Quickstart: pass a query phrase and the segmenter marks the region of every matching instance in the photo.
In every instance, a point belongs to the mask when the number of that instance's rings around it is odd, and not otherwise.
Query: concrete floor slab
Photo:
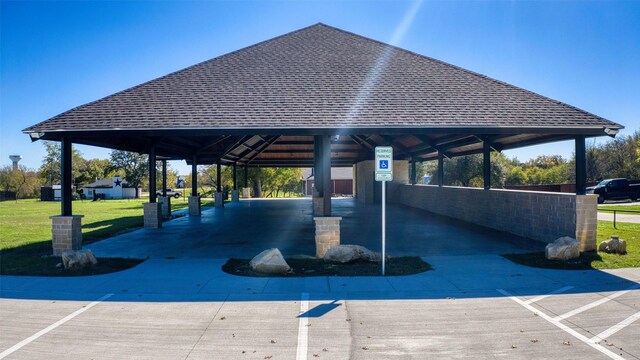
[[[227,204],[224,208],[205,208],[199,217],[186,216],[165,222],[162,229],[140,229],[86,246],[99,257],[119,257],[168,259],[179,258],[250,258],[267,248],[278,247],[285,256],[301,254],[315,255],[315,227],[312,217],[310,199],[283,199],[279,200],[250,200]],[[408,207],[389,204],[387,211],[387,254],[391,256],[412,255],[459,255],[513,253],[543,249],[545,244]],[[352,199],[332,199],[332,214],[343,218],[341,225],[341,240],[343,244],[361,245],[376,251],[381,251],[381,228],[373,225],[379,223],[381,209],[379,205],[361,204]]]

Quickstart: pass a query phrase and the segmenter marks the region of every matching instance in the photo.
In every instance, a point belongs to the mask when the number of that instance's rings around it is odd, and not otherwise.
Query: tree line
[[[125,179],[129,186],[146,190],[149,188],[148,178],[149,166],[147,155],[118,150],[112,150],[108,159],[85,159],[77,149],[72,149],[72,181],[78,188],[104,178],[111,178],[117,175]],[[40,169],[34,170],[22,166],[14,170],[11,165],[0,168],[0,190],[15,192],[18,198],[32,198],[39,197],[41,187],[60,184],[61,180],[60,166],[61,156],[61,145],[56,142],[44,141],[45,153]],[[252,187],[254,196],[260,197],[299,196],[300,192],[301,169],[283,168],[251,168],[248,172],[248,184],[244,183],[244,172],[238,167],[237,188]],[[198,166],[198,178],[199,192],[205,196],[210,196],[217,186],[216,165]],[[232,167],[223,166],[221,176],[221,187],[226,190],[232,189],[233,183]],[[167,163],[167,188],[177,187],[178,172]],[[162,189],[161,162],[157,162],[156,167],[156,189]],[[185,188],[191,188],[191,176],[189,173],[184,180]]]
[[[509,185],[537,185],[575,183],[575,154],[567,160],[560,155],[540,156],[522,163],[516,158],[508,158],[504,154],[493,152],[491,156],[491,185],[498,188]],[[607,178],[617,178],[640,179],[640,130],[631,135],[617,137],[603,144],[586,143],[587,182],[597,182]],[[148,189],[148,155],[116,150],[111,151],[109,159],[86,159],[74,148],[72,155],[72,180],[76,186],[88,184],[101,179],[118,175],[125,179],[132,187]],[[21,166],[15,170],[10,166],[0,167],[0,190],[16,192],[18,198],[30,198],[39,196],[41,186],[49,186],[60,183],[60,143],[44,141],[46,154],[39,169],[34,170]],[[250,187],[254,197],[300,196],[302,192],[301,183],[301,169],[289,168],[249,168],[246,184],[243,169],[238,168],[237,188]],[[444,160],[444,181],[446,185],[483,187],[483,175],[482,154],[450,158]],[[203,196],[210,196],[217,186],[217,167],[213,165],[198,166],[198,190]],[[432,184],[437,181],[437,161],[417,163],[416,182],[421,183],[423,174],[430,175]],[[222,166],[221,187],[225,190],[231,189],[233,184],[232,167]],[[167,187],[174,187],[179,174],[168,163],[167,176]],[[160,161],[155,168],[158,172],[156,188],[162,189]],[[191,174],[185,177],[185,187],[191,188]]]
[[[559,155],[543,155],[522,163],[516,158],[509,158],[501,153],[491,152],[491,187],[501,187],[511,185],[539,185],[575,183],[575,153],[568,160]],[[597,182],[609,178],[626,178],[636,180],[640,179],[640,131],[636,131],[633,135],[619,136],[603,144],[597,144],[593,141],[587,141],[586,158],[587,182]],[[483,187],[483,160],[481,154],[449,158],[444,160],[444,181],[445,185],[472,187]],[[418,164],[416,174],[425,174],[430,176],[430,183],[434,185],[437,181],[437,161],[430,161]],[[421,178],[415,180],[421,183]]]

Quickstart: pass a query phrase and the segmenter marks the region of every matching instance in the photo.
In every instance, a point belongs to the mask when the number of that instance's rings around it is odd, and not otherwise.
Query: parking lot
[[[640,358],[640,288],[640,268],[605,271],[560,271],[526,268],[494,255],[474,256],[445,256],[425,258],[435,269],[422,274],[400,277],[370,277],[248,278],[232,276],[219,271],[224,260],[193,259],[151,260],[125,272],[84,278],[38,278],[2,277],[0,307],[0,358],[15,359],[47,358],[234,359],[349,359],[502,358],[631,359]]]

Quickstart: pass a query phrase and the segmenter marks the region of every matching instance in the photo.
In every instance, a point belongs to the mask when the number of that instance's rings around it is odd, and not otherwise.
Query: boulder
[[[626,254],[626,241],[621,239],[616,235],[612,235],[610,239],[602,242],[599,247],[599,251],[609,253]]]
[[[382,260],[380,254],[373,252],[362,246],[354,245],[339,245],[330,248],[325,254],[323,258],[326,261],[345,263],[356,261],[366,261],[377,262]]]
[[[97,265],[97,260],[91,250],[67,250],[62,253],[62,260],[64,268],[70,270],[78,270],[90,266]]]
[[[254,271],[263,273],[272,274],[276,274],[285,273],[289,271],[290,267],[285,260],[282,255],[278,248],[271,248],[273,249],[268,249],[255,256],[250,262],[250,266]]]
[[[576,239],[569,237],[561,237],[556,240],[552,243],[546,245],[545,249],[545,253],[546,259],[551,260],[567,260],[579,257],[580,256],[579,243]]]

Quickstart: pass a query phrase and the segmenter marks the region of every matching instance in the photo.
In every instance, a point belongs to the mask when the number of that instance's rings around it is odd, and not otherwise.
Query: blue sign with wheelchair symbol
[[[389,160],[380,160],[379,168],[382,169],[389,169]]]

